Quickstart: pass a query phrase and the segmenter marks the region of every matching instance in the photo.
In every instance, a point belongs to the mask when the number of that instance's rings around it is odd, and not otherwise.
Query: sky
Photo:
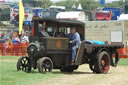
[[[117,0],[105,0],[107,4],[108,3],[111,3],[113,1],[119,1]],[[8,2],[8,1],[11,2],[18,2],[18,0],[4,0]],[[54,2],[60,1],[62,0],[50,0]],[[4,1],[2,0],[0,0],[0,1]]]

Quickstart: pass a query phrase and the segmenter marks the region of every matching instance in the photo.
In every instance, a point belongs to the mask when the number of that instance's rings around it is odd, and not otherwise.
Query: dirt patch
[[[33,85],[128,85],[128,66],[119,66],[116,68],[111,67],[110,72],[107,74],[93,74],[92,71],[91,72],[88,66],[89,65],[82,65],[78,70],[73,73],[65,73],[64,76],[60,77],[52,78],[54,79],[49,79],[45,81],[41,80],[43,81],[40,82]],[[58,74],[59,73],[53,72],[54,74]]]
[[[17,62],[17,59],[0,59],[0,61],[12,62]]]

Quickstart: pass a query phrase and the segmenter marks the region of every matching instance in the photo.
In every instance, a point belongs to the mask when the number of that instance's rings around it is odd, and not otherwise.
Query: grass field
[[[60,73],[54,74],[56,73],[47,73],[44,75],[45,74],[41,74],[36,70],[37,71],[33,71],[30,73],[20,72],[22,71],[18,72],[17,73],[16,66],[16,61],[17,61],[19,57],[0,57],[0,78],[1,82],[0,80],[1,84],[0,85],[34,85],[34,83],[37,83],[41,81],[41,82],[46,80],[48,79],[52,79],[56,77],[61,77],[65,74]],[[128,66],[128,59],[120,59],[119,65]],[[59,70],[54,70],[54,72],[59,72]]]
[[[32,71],[31,73],[20,72],[22,71],[17,72],[16,67],[16,60],[20,57],[0,57],[0,71],[1,71],[0,75],[1,83],[0,85],[33,85],[31,84],[36,83],[40,81],[44,81],[51,78],[51,79],[57,76],[59,76],[57,77],[64,75],[62,74],[56,74],[56,75],[53,73],[45,73],[45,76],[44,74],[40,74],[36,69],[36,71]]]
[[[117,65],[121,65],[128,66],[128,59],[120,59],[119,64]]]

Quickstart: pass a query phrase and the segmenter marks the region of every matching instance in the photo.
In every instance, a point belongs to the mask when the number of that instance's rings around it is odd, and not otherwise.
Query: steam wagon
[[[109,43],[103,44],[92,44],[88,43],[85,39],[86,39],[85,33],[86,29],[85,27],[85,23],[79,21],[71,20],[56,19],[48,18],[41,19],[38,17],[33,17],[33,21],[34,29],[33,35],[29,37],[30,43],[27,49],[28,56],[26,56],[20,57],[18,61],[17,62],[17,70],[19,71],[21,70],[27,72],[31,72],[31,69],[39,69],[37,70],[41,73],[48,72],[52,72],[53,69],[60,69],[61,72],[72,72],[77,69],[78,69],[79,66],[83,64],[89,64],[90,69],[94,72],[97,73],[106,73],[109,71],[110,65],[113,66],[117,66],[117,64],[119,60],[119,56],[117,50],[118,48],[122,48],[123,46],[123,44],[116,44],[118,43],[112,44],[107,44]],[[69,33],[70,33],[70,31],[71,27],[75,27],[77,32],[79,33],[82,41],[81,44],[77,50],[77,54],[75,58],[75,62],[76,63],[72,64],[72,49],[71,51],[72,46],[73,45],[69,44],[69,40],[65,35]],[[113,56],[115,56],[115,59],[113,59]]]

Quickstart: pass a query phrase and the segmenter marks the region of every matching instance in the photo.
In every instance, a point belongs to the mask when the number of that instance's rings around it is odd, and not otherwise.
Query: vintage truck
[[[117,49],[121,48],[125,45],[116,43],[110,44],[107,43],[103,44],[92,44],[86,41],[85,30],[86,32],[85,23],[79,21],[71,20],[57,19],[47,18],[41,19],[38,17],[33,17],[33,19],[34,31],[32,36],[30,36],[30,43],[27,49],[28,56],[26,56],[20,57],[18,61],[17,62],[17,70],[19,71],[21,70],[27,72],[31,72],[31,70],[32,68],[37,69],[41,73],[48,72],[52,72],[52,69],[60,69],[61,72],[72,72],[77,69],[78,69],[79,66],[83,64],[89,64],[90,69],[95,73],[108,73],[110,66],[117,66],[118,60],[119,62],[119,57]],[[73,65],[72,62],[72,58],[71,56],[72,52],[71,48],[71,44],[69,44],[69,40],[65,35],[69,33],[70,33],[70,31],[71,27],[75,27],[77,32],[80,34],[81,40],[82,41],[80,46],[77,50],[77,54],[75,59],[75,63]],[[44,29],[46,29],[42,31],[42,28]],[[45,33],[41,33],[44,32],[45,31]],[[43,35],[46,34],[46,36]]]

